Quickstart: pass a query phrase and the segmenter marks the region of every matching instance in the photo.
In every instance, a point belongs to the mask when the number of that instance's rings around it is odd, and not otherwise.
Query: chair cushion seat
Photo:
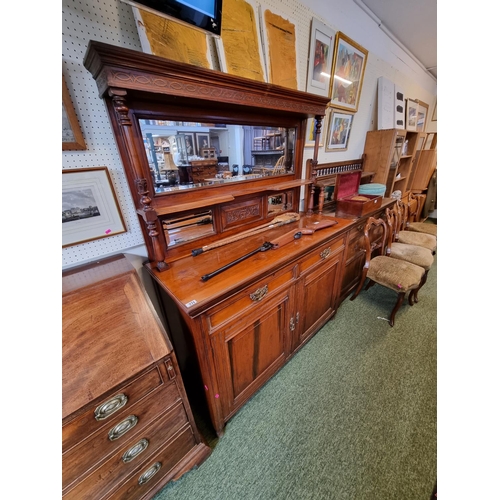
[[[367,276],[370,279],[383,286],[385,286],[397,292],[406,292],[410,290],[418,288],[421,280],[425,272],[424,268],[392,257],[384,256],[378,256],[370,260]]]
[[[428,234],[405,230],[400,232],[399,233],[398,242],[401,243],[413,245],[422,246],[429,249],[431,252],[435,252],[437,248],[437,241],[436,237]]]
[[[438,225],[429,223],[421,222],[413,222],[408,225],[407,230],[428,234],[430,234],[437,237],[437,226]]]
[[[393,242],[391,246],[391,250],[390,257],[409,262],[423,268],[427,271],[430,269],[434,261],[434,258],[431,251],[427,248],[420,246]]]

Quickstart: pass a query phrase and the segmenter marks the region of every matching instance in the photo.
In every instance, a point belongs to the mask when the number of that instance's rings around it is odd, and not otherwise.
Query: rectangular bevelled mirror
[[[294,173],[295,137],[295,128],[228,124],[139,119],[139,123],[150,172],[156,194],[166,193],[257,179]]]

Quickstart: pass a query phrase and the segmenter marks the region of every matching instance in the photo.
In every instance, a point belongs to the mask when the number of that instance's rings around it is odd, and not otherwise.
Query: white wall
[[[133,255],[139,259],[147,256],[139,223],[103,101],[98,96],[95,82],[88,71],[83,67],[83,59],[89,40],[96,40],[136,50],[142,50],[131,8],[119,0],[62,0],[62,67],[87,145],[87,151],[62,153],[62,169],[85,167],[104,166],[108,167],[127,228],[126,233],[62,249],[62,269],[120,252]],[[368,50],[369,54],[358,111],[354,117],[348,151],[326,153],[323,148],[319,154],[319,162],[338,161],[359,157],[363,151],[366,131],[376,129],[376,112],[377,80],[379,76],[384,76],[404,89],[405,96],[422,100],[429,104],[429,113],[432,113],[438,85],[418,64],[385,34],[367,14],[351,0],[305,0],[301,3],[295,0],[261,0],[260,4],[264,8],[288,18],[295,23],[298,44],[297,57],[297,77],[299,90],[305,90],[311,18],[315,17],[337,31],[341,31]],[[304,161],[312,156],[313,148],[306,148]],[[429,122],[429,131],[434,130],[436,122]]]

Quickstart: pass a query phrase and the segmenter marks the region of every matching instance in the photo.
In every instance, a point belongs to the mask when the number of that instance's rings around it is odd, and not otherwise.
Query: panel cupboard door
[[[297,308],[295,320],[295,326],[293,334],[293,349],[297,349],[307,340],[330,318],[334,315],[335,311],[340,287],[341,274],[342,248],[340,250],[326,258],[324,264],[311,269],[309,273],[304,274],[297,286]]]
[[[291,319],[293,315],[291,310],[293,302],[293,287],[289,287],[280,293],[262,302],[258,308],[236,317],[223,328],[212,334],[211,340],[223,413],[225,421],[246,401],[283,365],[290,350],[289,331]]]

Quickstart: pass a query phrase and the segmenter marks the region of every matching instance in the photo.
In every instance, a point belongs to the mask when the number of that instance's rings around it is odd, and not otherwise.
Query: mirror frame
[[[271,193],[292,189],[296,191],[293,211],[299,211],[300,189],[305,186],[305,201],[312,199],[315,185],[314,167],[317,163],[320,132],[329,98],[252,80],[169,60],[164,58],[91,40],[84,58],[84,65],[96,81],[99,96],[104,99],[139,218],[150,260],[160,271],[167,269],[169,261],[189,254],[190,245],[169,249],[163,234],[160,217],[171,214],[180,214],[204,207],[211,208],[216,212],[229,205],[244,206],[250,198],[265,197]],[[155,193],[138,119],[166,119],[173,120],[296,128],[294,164],[293,173],[259,178],[235,183],[220,184],[168,193]],[[307,120],[312,117],[316,120],[316,138],[311,169],[302,168]],[[224,230],[224,238],[267,221],[265,215],[258,218],[252,217]],[[217,240],[223,232],[216,222],[216,233],[205,240],[201,244]],[[308,214],[313,212],[309,201]],[[194,245],[200,246],[198,239]]]

